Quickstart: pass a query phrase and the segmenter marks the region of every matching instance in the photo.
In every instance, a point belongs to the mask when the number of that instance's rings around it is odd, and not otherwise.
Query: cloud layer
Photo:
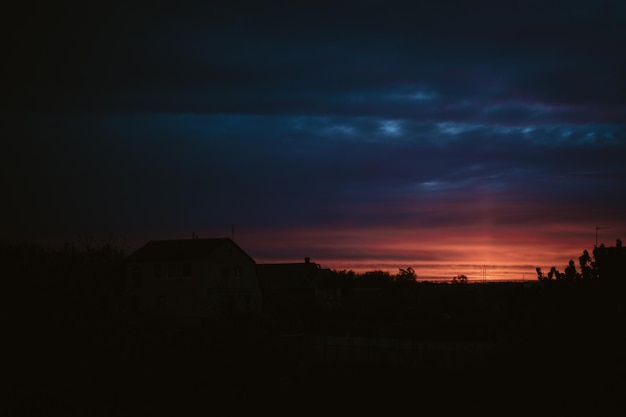
[[[439,2],[429,5],[373,1],[287,5],[234,2],[228,6],[179,3],[175,8],[108,5],[56,8],[57,21],[49,20],[43,4],[22,27],[4,37],[19,40],[7,46],[6,99],[3,106],[3,136],[10,138],[1,156],[6,200],[2,216],[7,239],[69,240],[83,233],[124,236],[134,245],[157,238],[228,235],[236,224],[236,241],[259,262],[311,258],[327,267],[357,269],[414,267],[419,276],[482,275],[480,265],[489,265],[494,277],[531,276],[535,266],[561,266],[594,244],[596,224],[602,225],[601,240],[609,245],[626,233],[626,123],[626,61],[621,50],[626,39],[626,9],[620,2],[506,2]]]

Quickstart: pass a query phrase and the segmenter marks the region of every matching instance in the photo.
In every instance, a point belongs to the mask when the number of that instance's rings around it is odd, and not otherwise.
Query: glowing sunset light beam
[[[459,274],[466,274],[473,282],[481,277],[481,267],[486,266],[488,279],[526,280],[535,278],[537,266],[547,269],[553,266],[563,270],[570,258],[576,261],[584,249],[591,250],[586,233],[574,233],[579,229],[566,225],[554,225],[547,227],[551,232],[561,232],[567,239],[552,241],[547,246],[539,233],[532,229],[517,227],[489,227],[489,236],[481,232],[481,226],[472,225],[464,228],[443,227],[430,229],[383,227],[358,228],[354,227],[316,227],[312,228],[298,227],[269,232],[258,230],[243,236],[241,243],[259,263],[284,262],[296,262],[306,256],[325,267],[339,270],[343,269],[364,272],[371,270],[384,270],[395,274],[399,268],[413,267],[420,279],[447,279]]]

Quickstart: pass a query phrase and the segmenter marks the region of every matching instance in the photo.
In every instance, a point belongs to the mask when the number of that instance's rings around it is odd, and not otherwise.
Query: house
[[[603,244],[594,248],[593,253],[596,268],[599,279],[609,287],[613,288],[620,287],[625,287],[626,267],[626,252],[621,239],[616,239],[616,246],[606,246]]]
[[[191,239],[150,241],[127,257],[127,283],[134,310],[168,316],[209,318],[235,313],[252,313],[259,312],[261,308],[261,295],[255,261],[230,238],[195,238]]]
[[[330,271],[313,262],[308,257],[302,262],[257,264],[257,271],[264,302],[264,312],[272,314],[286,314],[309,311],[320,308],[326,308],[335,304],[338,297],[336,288],[329,288],[327,282]]]

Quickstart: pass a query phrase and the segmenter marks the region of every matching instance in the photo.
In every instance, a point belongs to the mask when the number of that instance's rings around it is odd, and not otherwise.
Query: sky
[[[123,241],[132,251],[149,240],[200,237],[230,237],[259,263],[311,260],[331,269],[396,271],[412,266],[419,279],[449,278],[462,273],[471,279],[536,279],[535,268],[563,267],[597,242],[611,245],[626,236],[626,5],[614,0],[526,1],[272,1],[257,2],[232,0],[227,2],[38,2],[8,6],[2,30],[2,173],[1,238],[10,242],[33,241],[51,243],[89,239]]]

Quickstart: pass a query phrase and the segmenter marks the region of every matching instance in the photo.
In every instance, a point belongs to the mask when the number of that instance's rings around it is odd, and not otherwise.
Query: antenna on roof
[[[233,224],[231,224],[231,239],[234,240],[234,235],[235,225]]]
[[[598,230],[601,229],[605,229],[608,227],[603,227],[596,225],[595,230],[596,228],[595,245],[594,247],[597,247],[598,245]]]

